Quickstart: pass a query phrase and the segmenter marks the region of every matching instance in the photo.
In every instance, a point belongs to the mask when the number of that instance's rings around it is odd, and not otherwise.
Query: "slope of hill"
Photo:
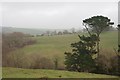
[[[105,75],[99,74],[95,74],[82,72],[78,73],[80,72],[74,72],[66,71],[56,70],[42,69],[27,69],[15,68],[5,67],[7,68],[3,68],[3,78],[119,78],[117,76]]]
[[[28,56],[32,57],[30,56],[35,56],[37,55],[39,57],[47,57],[45,58],[50,59],[50,62],[53,62],[54,58],[58,57],[57,58],[59,62],[58,64],[58,68],[64,68],[64,58],[65,60],[64,56],[65,58],[64,52],[71,52],[71,48],[70,44],[76,42],[78,42],[79,41],[78,34],[70,34],[66,35],[62,35],[48,36],[34,37],[37,41],[37,43],[32,45],[26,46],[23,48],[16,50],[10,53],[16,54],[17,53],[23,53],[22,57],[23,56]],[[117,35],[117,31],[113,31],[109,32],[106,32],[101,34],[100,49],[106,52],[103,52],[107,54],[105,55],[111,56],[115,55],[114,48],[117,48],[117,43],[118,45],[117,40],[118,40]],[[81,35],[84,33],[80,33]],[[26,57],[28,58],[30,57]],[[27,60],[26,58],[25,60]],[[30,64],[30,61],[29,62]]]

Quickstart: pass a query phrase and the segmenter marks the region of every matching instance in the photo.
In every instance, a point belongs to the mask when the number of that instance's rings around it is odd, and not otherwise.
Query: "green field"
[[[64,55],[65,57],[64,52],[66,51],[70,51],[71,53],[71,49],[72,49],[70,45],[71,43],[78,42],[79,40],[78,34],[70,34],[66,35],[62,35],[48,36],[35,37],[36,40],[37,38],[37,43],[33,45],[27,46],[21,49],[17,50],[11,53],[22,52],[24,52],[25,56],[27,53],[27,57],[30,54],[40,54],[40,56],[42,56],[52,59],[55,57],[57,57],[59,60],[59,66],[64,66]],[[118,41],[117,34],[118,34],[117,31],[108,31],[110,32],[105,32],[101,34],[100,39],[101,37],[100,45],[100,49],[103,50],[108,51],[114,54],[113,50],[114,52],[113,48],[117,48]],[[83,35],[83,33],[78,33],[81,35]],[[107,53],[106,54],[107,56]]]
[[[8,68],[3,68],[3,78],[119,78],[116,76],[112,76],[108,75],[96,74],[88,73],[80,72],[82,73],[76,72],[65,71],[57,70],[51,70],[47,69],[49,70],[45,69],[28,69],[14,68],[10,68],[6,67]]]

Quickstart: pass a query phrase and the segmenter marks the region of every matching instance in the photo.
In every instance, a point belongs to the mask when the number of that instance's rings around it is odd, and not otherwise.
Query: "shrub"
[[[21,52],[16,52],[18,53],[12,53],[6,56],[6,60],[4,60],[4,66],[11,67],[21,68],[25,68],[40,69],[53,69],[54,68],[54,64],[53,64],[52,60],[49,59],[45,57],[39,56],[41,55],[35,54],[25,55],[25,54]]]
[[[30,68],[39,69],[53,69],[54,67],[53,63],[52,62],[49,58],[43,57],[41,55],[37,54],[32,54],[31,57],[32,60]]]
[[[22,67],[23,58],[24,56],[24,52],[20,51],[15,52],[17,53],[11,53],[5,56],[4,60],[3,61],[3,66],[11,67],[15,67],[20,68]]]
[[[101,50],[100,53],[100,55],[98,59],[97,58],[97,62],[98,66],[97,64],[97,69],[96,73],[101,73],[110,74],[114,74],[114,75],[118,74],[118,57],[113,51],[109,50],[110,51],[106,50]]]

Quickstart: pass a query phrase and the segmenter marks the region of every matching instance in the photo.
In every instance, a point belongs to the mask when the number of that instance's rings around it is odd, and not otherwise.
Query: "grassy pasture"
[[[42,69],[27,69],[15,68],[5,67],[7,68],[3,68],[3,78],[119,78],[116,76],[104,75],[100,74],[96,74],[81,72],[82,73],[77,72],[73,72],[67,71],[56,70]]]
[[[70,51],[71,53],[71,49],[72,49],[70,45],[72,43],[77,42],[79,41],[78,34],[70,34],[66,35],[62,35],[48,36],[35,37],[36,40],[37,38],[37,44],[27,46],[21,49],[17,50],[11,53],[16,53],[18,51],[24,52],[25,55],[34,54],[40,54],[40,56],[43,56],[48,58],[52,60],[56,57],[59,59],[59,66],[63,66],[64,68],[64,52],[66,51]],[[111,55],[109,54],[113,55],[115,54],[113,48],[117,48],[118,41],[117,34],[118,34],[117,31],[108,31],[110,32],[105,32],[100,35],[101,40],[100,43],[100,49],[109,53],[106,53],[106,55]],[[80,33],[80,35],[83,35],[83,33]]]

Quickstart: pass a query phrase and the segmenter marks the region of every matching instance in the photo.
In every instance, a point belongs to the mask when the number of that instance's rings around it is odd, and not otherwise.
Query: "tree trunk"
[[[98,36],[97,45],[97,49],[98,55],[97,56],[99,59],[99,52],[100,54],[99,45],[100,44],[99,40],[100,42],[99,38],[100,40],[99,35],[96,36]]]

